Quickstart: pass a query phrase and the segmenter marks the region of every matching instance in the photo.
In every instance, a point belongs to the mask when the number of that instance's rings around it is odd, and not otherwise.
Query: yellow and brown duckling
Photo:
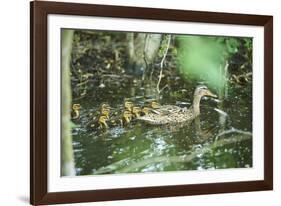
[[[134,118],[137,118],[141,116],[142,109],[141,108],[137,106],[133,106],[132,111],[133,112],[131,112]]]
[[[108,127],[107,120],[108,122],[108,117],[104,115],[102,115],[98,117],[98,128],[103,129],[107,129]]]
[[[124,111],[123,111],[120,121],[122,125],[129,124],[131,121],[133,117],[133,115],[130,111],[126,110]]]
[[[203,96],[218,97],[210,91],[206,86],[197,86],[194,93],[193,105],[189,108],[182,108],[178,106],[172,105],[159,105],[158,104],[159,108],[154,108],[151,112],[146,115],[142,116],[136,119],[144,121],[150,124],[156,125],[160,125],[178,123],[187,121],[192,120],[199,115],[200,115],[200,101]]]
[[[124,103],[124,110],[126,110],[132,112],[132,110],[134,106],[133,102],[126,100]]]
[[[104,115],[105,116],[109,119],[110,112],[111,108],[109,104],[105,103],[103,103],[100,107],[100,115]]]
[[[110,110],[111,109],[102,108],[100,112],[100,115],[106,116],[109,120]]]
[[[151,111],[151,108],[144,106],[141,110],[141,116],[146,115]]]
[[[71,117],[74,121],[74,119],[78,119],[80,117],[80,113],[81,105],[79,104],[73,104],[72,107]]]
[[[148,106],[153,109],[158,109],[162,106],[157,102],[155,101],[150,101],[152,102],[149,102]]]

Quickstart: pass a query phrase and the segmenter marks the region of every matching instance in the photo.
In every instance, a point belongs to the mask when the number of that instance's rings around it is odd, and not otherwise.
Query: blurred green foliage
[[[222,44],[212,37],[200,36],[178,36],[177,40],[179,41],[179,51],[178,55],[179,59],[180,71],[185,76],[188,78],[192,78],[205,81],[211,87],[222,87],[224,84],[224,78],[222,78],[222,74],[219,69],[224,61],[224,52],[225,48]]]
[[[180,73],[184,75],[184,77],[191,79],[195,79],[198,81],[204,81],[210,87],[214,89],[223,89],[225,86],[228,79],[227,72],[223,71],[227,60],[239,51],[242,41],[245,48],[250,51],[252,50],[252,42],[251,38],[231,37],[220,37],[184,35],[180,35],[175,37],[179,45],[178,56],[179,67]]]

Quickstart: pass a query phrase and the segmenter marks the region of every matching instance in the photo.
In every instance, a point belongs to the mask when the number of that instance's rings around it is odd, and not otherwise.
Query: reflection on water
[[[214,108],[218,108],[218,103],[210,99],[203,99],[201,102],[201,112],[200,119],[179,125],[153,126],[135,121],[124,127],[118,126],[111,127],[107,130],[89,129],[87,126],[91,118],[89,114],[95,113],[102,102],[108,102],[112,108],[120,108],[125,98],[140,96],[140,98],[134,99],[134,102],[142,102],[143,90],[137,86],[128,85],[117,87],[113,85],[105,88],[100,88],[94,89],[92,94],[83,99],[77,100],[82,106],[80,119],[74,122],[76,126],[73,130],[73,143],[77,175],[141,172],[176,171],[181,170],[198,170],[228,168],[237,168],[252,167],[252,138],[250,133],[252,130],[252,101],[251,88],[247,87],[234,87],[229,89],[228,99],[224,100],[219,110]],[[173,104],[181,102],[185,106],[192,102],[193,86],[189,90],[183,89],[180,93],[183,95],[172,95],[179,91],[164,93],[160,103],[164,104]],[[219,121],[223,117],[225,122]]]

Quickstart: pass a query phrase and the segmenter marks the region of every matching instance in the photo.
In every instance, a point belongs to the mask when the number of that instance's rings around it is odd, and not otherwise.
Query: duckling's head
[[[140,115],[141,111],[142,111],[140,107],[134,106],[132,109],[132,113],[137,117]]]
[[[150,112],[151,108],[147,107],[143,107],[141,111],[142,114],[145,115],[146,115]]]
[[[98,120],[98,123],[101,124],[101,123],[105,125],[107,125],[106,122],[108,119],[108,117],[104,115],[101,115]]]
[[[133,114],[134,113],[138,113],[141,112],[141,108],[137,106],[134,106],[132,109]]]
[[[124,123],[127,124],[131,121],[133,115],[132,114],[130,111],[125,110],[122,114],[121,122],[123,122],[124,119]]]
[[[217,95],[213,94],[206,86],[197,86],[194,93],[194,97],[200,97],[200,98],[204,96],[208,96],[212,97],[217,98]]]
[[[125,101],[124,104],[124,108],[129,111],[132,111],[132,107],[134,106],[132,102],[130,101]]]
[[[102,109],[100,110],[105,109],[111,109],[110,105],[106,103],[102,103],[104,104],[101,104],[100,108]]]
[[[132,113],[129,111],[125,110],[123,113],[123,117],[132,117]]]
[[[160,104],[159,103],[155,101],[151,101],[149,104],[150,108],[155,109],[156,109],[160,108]]]
[[[109,118],[110,110],[111,109],[105,108],[101,108],[101,115],[103,115]]]
[[[72,109],[75,110],[80,110],[81,109],[81,105],[79,104],[73,104]]]

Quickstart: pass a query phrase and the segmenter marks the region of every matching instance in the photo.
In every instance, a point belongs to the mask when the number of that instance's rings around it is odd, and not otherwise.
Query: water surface
[[[87,97],[79,99],[74,99],[72,103],[80,103],[82,107],[80,119],[74,122],[75,126],[72,133],[77,176],[78,175],[109,174],[114,173],[159,172],[165,171],[198,170],[252,167],[252,139],[251,135],[252,127],[252,92],[250,86],[244,86],[230,85],[228,95],[223,102],[217,102],[211,99],[204,98],[201,102],[201,113],[200,117],[194,121],[178,125],[154,126],[149,125],[142,122],[132,121],[129,125],[123,126],[112,126],[108,130],[94,129],[88,127],[92,118],[99,109],[100,104],[106,102],[117,111],[121,109],[125,98],[129,98],[137,104],[142,105],[145,100],[150,98],[148,88],[141,87],[137,84],[133,84],[129,82],[109,81],[100,87],[96,87]],[[163,92],[160,104],[177,104],[183,107],[189,107],[191,103],[195,85],[186,85],[181,83]]]

